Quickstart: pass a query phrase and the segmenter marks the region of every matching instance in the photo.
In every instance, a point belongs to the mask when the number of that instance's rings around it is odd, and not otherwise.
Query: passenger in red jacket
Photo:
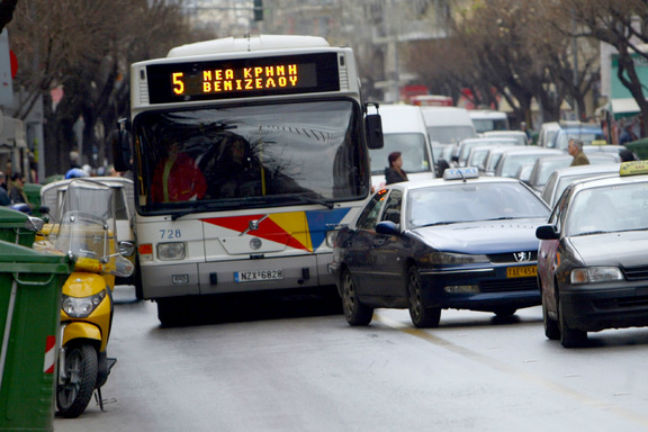
[[[204,176],[191,157],[179,150],[179,144],[177,141],[172,143],[168,149],[168,153],[167,157],[161,160],[154,171],[151,192],[153,202],[173,202],[200,199],[205,195],[206,189],[206,182]]]

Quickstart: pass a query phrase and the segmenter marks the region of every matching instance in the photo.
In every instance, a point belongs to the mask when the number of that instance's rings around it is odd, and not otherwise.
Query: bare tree
[[[12,20],[14,11],[16,7],[18,0],[0,0],[0,33],[8,23]]]
[[[644,94],[645,84],[641,82],[636,71],[633,56],[641,56],[648,59],[648,52],[638,46],[642,42],[648,42],[648,2],[644,0],[562,0],[560,5],[562,9],[569,12],[578,26],[567,33],[573,35],[588,36],[612,45],[618,51],[618,66],[617,75],[622,84],[629,90],[640,109],[644,134],[648,129],[648,102]]]
[[[32,0],[18,5],[11,27],[13,47],[23,65],[16,78],[17,87],[22,89],[23,97],[17,112],[18,117],[25,117],[40,96],[45,98],[46,127],[45,131],[46,157],[46,173],[51,174],[66,169],[69,163],[68,154],[73,147],[80,147],[72,128],[79,118],[83,118],[84,127],[81,151],[85,155],[99,154],[99,164],[104,154],[104,143],[117,117],[128,113],[128,76],[130,63],[147,58],[164,56],[171,46],[188,42],[193,36],[179,3],[168,4],[163,0],[60,0],[53,2],[46,0]],[[63,97],[55,108],[51,102],[50,91],[58,87],[63,88]]]

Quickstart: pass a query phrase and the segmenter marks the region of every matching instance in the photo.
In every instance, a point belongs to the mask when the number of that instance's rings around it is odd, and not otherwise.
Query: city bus
[[[324,38],[305,36],[277,36],[263,35],[244,38],[223,38],[171,48],[167,57],[134,63],[131,67],[131,111],[127,127],[133,153],[121,152],[115,163],[124,164],[129,157],[135,183],[136,231],[140,282],[138,297],[157,301],[158,317],[163,325],[177,322],[192,312],[191,305],[206,295],[283,289],[322,290],[335,284],[327,269],[332,257],[332,240],[336,228],[354,220],[371,188],[368,149],[383,147],[379,113],[368,115],[360,95],[360,82],[352,49],[330,46]]]

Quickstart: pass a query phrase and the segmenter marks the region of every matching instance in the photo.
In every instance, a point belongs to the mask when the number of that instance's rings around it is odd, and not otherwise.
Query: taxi
[[[397,183],[378,191],[371,197],[353,225],[341,228],[335,236],[332,262],[329,269],[334,275],[342,301],[345,318],[350,325],[368,325],[371,321],[374,308],[408,308],[412,323],[417,327],[434,327],[439,324],[442,308],[467,309],[494,313],[499,316],[511,316],[517,309],[541,304],[536,281],[536,257],[538,242],[535,236],[536,227],[544,223],[550,212],[548,206],[527,186],[515,179],[490,177],[479,178],[477,168],[446,168],[442,179]]]
[[[559,340],[565,348],[583,345],[587,339],[587,333],[605,329],[648,325],[648,227],[648,161],[621,163],[618,176],[584,180],[568,186],[557,203],[546,225],[537,228],[536,235],[540,241],[538,253],[538,281],[541,289],[544,330],[547,338]]]

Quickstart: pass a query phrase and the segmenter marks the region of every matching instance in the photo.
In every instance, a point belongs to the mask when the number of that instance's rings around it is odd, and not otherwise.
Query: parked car
[[[561,129],[560,122],[547,122],[542,124],[540,130],[538,134],[538,140],[537,145],[541,147],[549,147],[549,144],[552,140],[555,135]]]
[[[342,301],[346,320],[351,325],[366,325],[371,322],[373,309],[381,307],[409,308],[411,320],[416,327],[438,326],[443,308],[459,308],[491,312],[501,316],[511,316],[517,309],[540,304],[536,281],[536,253],[538,244],[534,228],[546,221],[550,210],[532,190],[517,180],[501,178],[479,178],[476,168],[454,168],[445,170],[444,178],[421,182],[396,183],[378,191],[370,198],[354,224],[343,228],[336,234],[332,262],[328,268],[334,275]]]
[[[468,112],[477,133],[481,133],[496,130],[510,130],[508,119],[506,113],[494,110],[482,110],[476,109],[474,110],[469,110]]]
[[[541,197],[552,209],[567,186],[573,182],[582,179],[605,176],[616,176],[619,170],[619,163],[608,163],[610,164],[584,165],[571,167],[567,167],[556,170],[551,174],[545,186],[542,191]]]
[[[466,162],[471,148],[479,146],[518,145],[520,142],[513,138],[483,138],[470,138],[462,140],[459,144],[457,152],[457,160],[458,166],[466,166]]]
[[[372,186],[378,188],[385,185],[385,169],[389,166],[388,159],[389,154],[396,151],[400,152],[403,163],[402,169],[407,173],[408,179],[413,180],[421,178],[435,178],[433,163],[432,152],[429,142],[426,127],[419,107],[411,105],[390,105],[386,104],[379,107],[379,112],[381,116],[384,141],[384,146],[380,149],[374,149],[370,150]]]
[[[610,157],[614,159],[614,162],[621,162],[620,152],[626,149],[626,147],[621,145],[612,145],[608,144],[602,145],[593,145],[584,145],[583,148],[584,153],[587,155],[588,159],[592,156],[602,154]]]
[[[569,140],[573,138],[581,140],[584,145],[589,145],[596,141],[600,142],[605,140],[605,137],[601,128],[601,127],[595,124],[580,124],[576,126],[572,125],[567,125],[561,128],[555,135],[547,147],[566,151],[567,149]]]
[[[587,340],[587,333],[612,328],[648,325],[648,266],[646,262],[646,251],[648,247],[648,185],[648,171],[644,162],[641,171],[634,171],[633,176],[623,176],[624,172],[629,173],[627,164],[621,164],[620,176],[578,182],[569,186],[558,202],[547,224],[538,228],[536,234],[541,241],[538,254],[538,275],[542,298],[542,307],[545,336],[550,339],[559,339],[564,347],[579,346]]]
[[[136,236],[133,228],[134,224],[135,211],[134,190],[133,180],[123,177],[116,177],[107,176],[103,177],[88,177],[89,180],[99,182],[108,186],[114,191],[113,195],[116,221],[117,241],[126,241],[136,243]],[[61,211],[64,197],[69,183],[75,179],[65,179],[49,183],[41,188],[41,205],[47,207],[49,212],[49,216],[53,222],[59,222],[61,219]],[[135,285],[137,298],[142,298],[141,289],[141,284],[139,281],[139,267],[135,255],[131,258],[136,266],[135,272],[131,277],[123,279],[118,277],[116,284],[131,284]]]
[[[525,132],[521,131],[501,131],[489,131],[482,134],[482,136],[489,138],[513,138],[518,140],[519,145],[528,145],[529,143],[528,138]]]
[[[530,146],[521,148],[517,147],[508,149],[503,153],[495,168],[495,176],[510,177],[515,177],[520,166],[530,164],[528,165],[533,165],[537,159],[554,154],[562,154],[561,151]]]
[[[454,107],[423,106],[421,108],[429,137],[430,141],[436,141],[442,144],[455,144],[466,138],[471,138],[477,136],[474,126],[466,109]]]
[[[544,157],[537,159],[534,165],[529,178],[529,185],[536,191],[541,192],[552,173],[558,169],[569,167],[573,160],[573,156],[566,154],[555,155]],[[587,155],[590,165],[609,164],[619,162],[619,158],[610,153],[600,152],[596,152]]]
[[[465,165],[469,167],[472,166],[478,168],[480,174],[484,174],[486,167],[486,162],[488,157],[492,150],[510,146],[517,145],[517,141],[512,141],[501,143],[497,147],[490,146],[479,146],[471,148]]]

